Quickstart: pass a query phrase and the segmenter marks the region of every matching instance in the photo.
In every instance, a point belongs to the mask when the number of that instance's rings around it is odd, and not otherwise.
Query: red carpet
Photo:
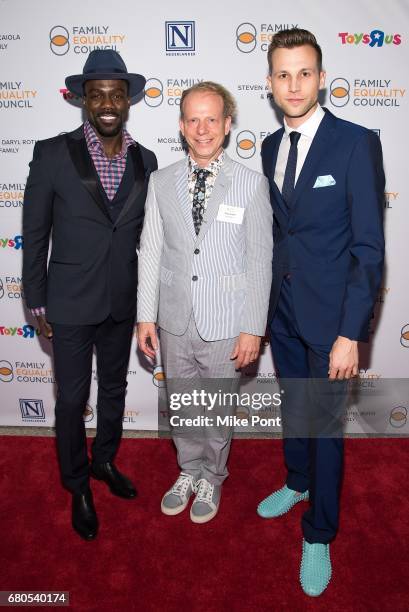
[[[407,611],[409,607],[409,517],[407,440],[347,440],[340,534],[331,548],[334,576],[326,593],[319,600],[305,597],[297,583],[301,545],[300,520],[303,509],[300,503],[289,515],[270,521],[261,519],[254,513],[258,501],[282,484],[284,475],[280,441],[238,440],[233,442],[229,465],[231,474],[225,485],[219,515],[207,525],[193,525],[187,512],[175,517],[162,516],[159,508],[161,496],[177,475],[175,455],[170,440],[123,440],[117,464],[138,483],[139,499],[128,501],[113,497],[102,483],[93,481],[94,497],[101,525],[98,538],[93,542],[83,542],[72,530],[70,524],[70,496],[61,488],[56,464],[54,438],[3,437],[0,464],[1,494],[1,590],[64,590],[70,592],[71,609],[81,611],[158,610],[183,612],[187,609],[200,612],[310,610],[375,611]]]

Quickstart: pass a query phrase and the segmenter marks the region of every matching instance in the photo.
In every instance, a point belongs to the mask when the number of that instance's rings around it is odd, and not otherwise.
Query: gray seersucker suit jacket
[[[200,232],[196,237],[192,217],[192,205],[188,191],[188,161],[185,159],[151,174],[145,210],[145,218],[139,253],[137,315],[138,322],[157,322],[158,326],[175,335],[181,335],[186,331],[192,311],[199,334],[206,342],[236,337],[241,332],[262,336],[265,332],[272,275],[272,213],[267,180],[260,174],[231,159],[225,154],[224,163],[218,175],[205,212]],[[242,224],[217,219],[221,204],[245,209]]]

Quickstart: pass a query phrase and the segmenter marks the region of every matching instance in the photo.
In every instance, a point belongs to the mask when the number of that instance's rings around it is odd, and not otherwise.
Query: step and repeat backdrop
[[[0,388],[1,394],[0,425],[53,425],[54,419],[55,384],[51,345],[37,334],[36,323],[25,308],[21,274],[23,243],[21,224],[24,189],[35,142],[76,128],[83,120],[79,103],[64,87],[65,76],[81,73],[89,51],[98,48],[113,48],[123,56],[129,71],[143,73],[148,81],[142,99],[132,106],[127,127],[135,139],[156,152],[160,168],[184,156],[178,128],[179,101],[183,89],[208,78],[223,84],[235,95],[239,110],[238,121],[232,130],[227,149],[231,157],[261,172],[260,149],[263,138],[280,127],[280,118],[273,108],[266,84],[267,66],[266,51],[272,35],[281,29],[296,26],[314,31],[323,50],[326,85],[320,102],[340,117],[363,125],[377,132],[383,147],[386,173],[385,216],[387,259],[384,280],[376,302],[370,345],[362,347],[362,367],[357,385],[363,389],[373,387],[379,380],[404,379],[408,376],[409,352],[409,300],[408,281],[409,237],[409,197],[407,151],[408,125],[409,6],[406,0],[391,0],[387,4],[364,0],[312,2],[294,0],[290,3],[239,0],[222,3],[210,0],[202,5],[185,0],[138,3],[128,0],[116,4],[103,0],[56,2],[49,0],[0,0]],[[164,374],[159,363],[155,369],[138,353],[134,342],[130,359],[124,428],[154,431],[158,426],[158,395],[163,397]],[[392,384],[383,402],[387,426],[392,432],[406,427],[409,396],[396,393]],[[243,374],[250,387],[273,378],[274,368],[267,342],[256,370]],[[347,431],[358,433],[362,430],[362,417],[368,424],[374,405],[352,402],[348,410]],[[84,418],[90,428],[96,426],[96,369]],[[159,421],[166,415],[166,402],[159,402]]]

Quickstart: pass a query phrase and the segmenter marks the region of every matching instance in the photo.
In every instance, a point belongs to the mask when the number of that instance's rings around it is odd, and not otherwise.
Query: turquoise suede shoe
[[[296,496],[296,492],[290,489],[285,484],[282,488],[276,491],[259,503],[257,510],[257,514],[264,518],[272,518],[280,516],[287,512],[296,504],[301,501],[308,500],[309,496],[308,491],[304,492]]]
[[[304,593],[312,597],[317,597],[322,594],[327,587],[331,579],[332,571],[329,549],[329,544],[315,543],[311,544],[303,540],[303,547],[300,571],[300,582]]]

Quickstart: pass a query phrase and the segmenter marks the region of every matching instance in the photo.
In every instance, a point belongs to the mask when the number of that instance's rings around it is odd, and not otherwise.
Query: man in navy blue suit
[[[296,425],[287,417],[288,437],[284,426],[284,454],[288,474],[285,485],[260,503],[257,512],[264,518],[282,516],[298,502],[309,500],[310,504],[302,519],[303,543],[300,578],[302,588],[309,596],[318,596],[326,589],[331,577],[329,543],[337,534],[339,513],[339,494],[342,474],[343,444],[342,435],[328,435],[341,421],[339,396],[345,398],[347,379],[358,374],[358,341],[368,341],[368,328],[375,299],[381,282],[384,254],[383,221],[384,177],[380,139],[374,132],[336,117],[318,104],[318,94],[325,84],[321,50],[314,35],[307,31],[295,28],[277,33],[273,38],[268,51],[269,73],[268,81],[276,104],[284,113],[284,127],[265,139],[262,148],[263,169],[270,182],[270,195],[274,213],[273,281],[270,305],[270,332],[273,355],[278,375],[284,380],[293,379],[287,408],[295,418]],[[325,393],[310,400],[302,393],[303,381],[323,381],[327,386]],[[322,418],[323,429],[314,431],[310,436],[298,424],[308,417],[314,420]],[[287,420],[283,404],[283,424]]]

